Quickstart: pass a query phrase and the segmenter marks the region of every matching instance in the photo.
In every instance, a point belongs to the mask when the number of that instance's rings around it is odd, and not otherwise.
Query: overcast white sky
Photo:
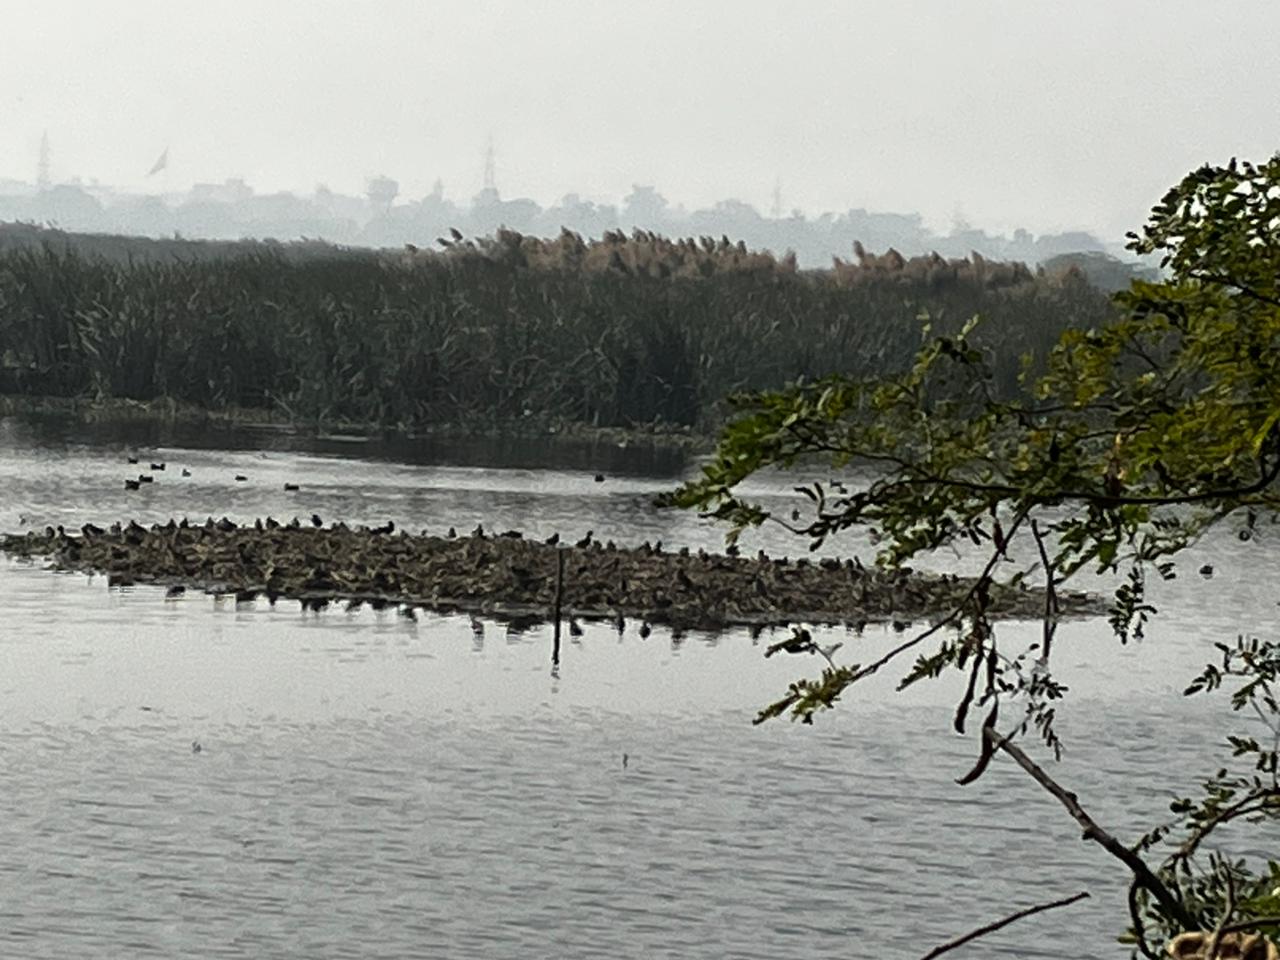
[[[166,144],[172,152],[164,188],[243,175],[257,189],[362,191],[366,178],[382,172],[401,181],[403,197],[422,196],[439,176],[449,197],[464,202],[480,188],[486,140],[493,135],[501,193],[550,203],[569,191],[615,203],[636,183],[654,183],[672,202],[694,207],[735,195],[768,210],[775,178],[781,176],[784,206],[811,213],[855,207],[918,212],[944,228],[958,215],[984,228],[1091,229],[1111,239],[1137,225],[1168,185],[1202,161],[1267,157],[1280,148],[1280,1],[1165,0],[864,2],[524,0],[505,2],[398,0],[0,0],[5,43],[0,62],[0,175],[33,180],[41,131],[49,130],[55,180],[78,176],[134,189],[157,184],[143,176]]]

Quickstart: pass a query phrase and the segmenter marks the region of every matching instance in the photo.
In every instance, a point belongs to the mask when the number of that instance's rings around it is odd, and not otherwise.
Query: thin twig
[[[1260,926],[1280,926],[1280,917],[1264,917],[1262,918],[1254,918],[1224,925],[1221,929],[1222,934],[1251,931]]]
[[[1149,960],[1162,960],[1162,955],[1153,951],[1147,942],[1145,934],[1145,930],[1137,897],[1140,886],[1135,876],[1128,888],[1127,901],[1137,946],[1142,954]]]
[[[1206,960],[1218,960],[1221,938],[1224,934],[1224,928],[1230,921],[1236,909],[1236,891],[1230,862],[1226,862],[1222,869],[1226,886],[1226,893],[1224,910],[1210,937],[1205,952]]]
[[[1191,860],[1202,841],[1217,827],[1238,817],[1258,812],[1266,808],[1269,800],[1280,795],[1276,788],[1263,788],[1251,792],[1237,802],[1222,809],[1211,818],[1197,827],[1192,834],[1170,858],[1169,862],[1170,866]]]
[[[1047,910],[1070,905],[1091,895],[1083,891],[1072,896],[1055,901],[1043,903],[1021,910],[1006,917],[977,929],[937,947],[921,958],[921,960],[931,960],[964,944],[1000,929],[1018,920]]]
[[[1041,658],[1047,667],[1058,622],[1058,605],[1055,582],[1054,567],[1048,555],[1043,535],[1036,520],[1032,518],[1031,527],[1045,573],[1046,591],[1043,621],[1043,637]]]
[[[855,682],[873,674],[907,650],[911,649],[959,618],[963,613],[980,588],[990,583],[994,569],[1002,558],[1001,550],[995,550],[983,570],[969,590],[945,617],[920,634],[894,648],[875,661],[859,669],[849,683]],[[1005,538],[1011,538],[1018,527],[1027,517],[1026,511],[1019,511],[1014,518]]]

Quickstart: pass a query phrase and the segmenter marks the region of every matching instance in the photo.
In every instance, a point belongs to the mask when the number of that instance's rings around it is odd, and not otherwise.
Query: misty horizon
[[[538,7],[481,2],[456,7],[398,0],[357,7],[334,0],[260,5],[233,0],[214,9],[186,0],[99,5],[52,0],[7,11],[12,35],[24,37],[0,63],[0,178],[31,180],[45,130],[53,142],[52,181],[78,175],[130,191],[178,192],[239,176],[264,193],[311,190],[319,182],[350,196],[382,172],[399,180],[403,196],[425,197],[440,178],[456,203],[482,190],[486,145],[492,140],[502,193],[550,206],[571,190],[600,203],[618,203],[634,183],[655,184],[676,206],[702,210],[729,196],[768,212],[780,177],[783,211],[918,211],[929,231],[943,234],[953,222],[974,223],[995,234],[1089,232],[1112,244],[1140,224],[1171,183],[1204,162],[1271,155],[1280,139],[1280,121],[1264,91],[1280,87],[1280,6],[1258,3],[1235,5],[1227,19],[1215,7],[1187,2],[1081,3],[1068,10],[1009,2],[963,5],[810,3],[788,11],[771,4],[602,6],[574,0]],[[168,170],[146,176],[166,147],[171,151]]]

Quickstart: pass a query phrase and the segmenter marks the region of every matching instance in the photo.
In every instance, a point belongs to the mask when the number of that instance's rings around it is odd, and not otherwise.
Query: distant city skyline
[[[1167,187],[1202,162],[1270,156],[1280,144],[1280,115],[1269,92],[1280,88],[1280,4],[1246,0],[1228,7],[1186,0],[1087,0],[1067,6],[1000,0],[968,4],[839,2],[609,3],[563,0],[552,3],[302,0],[200,2],[160,0],[86,4],[79,0],[7,5],[8,46],[0,68],[0,178],[33,179],[44,131],[52,141],[51,180],[77,176],[131,190],[178,190],[240,176],[260,190],[310,193],[318,183],[351,194],[381,173],[397,179],[404,197],[425,197],[439,178],[451,199],[464,202],[483,187],[485,146],[494,138],[496,179],[503,194],[552,205],[568,192],[614,203],[636,183],[658,185],[671,202],[693,210],[735,196],[768,213],[779,177],[784,211],[918,210],[935,231],[961,219],[996,232],[1089,230],[1112,242],[1139,225]],[[146,176],[167,147],[167,167]]]
[[[261,239],[288,240],[306,239],[368,247],[433,246],[455,228],[472,237],[492,236],[501,228],[551,238],[565,228],[596,239],[608,231],[649,231],[668,236],[729,237],[756,249],[796,253],[802,266],[828,266],[832,257],[851,260],[859,244],[874,253],[894,249],[908,255],[936,253],[963,258],[974,252],[991,259],[1039,264],[1066,253],[1103,252],[1131,259],[1121,247],[1082,230],[1037,235],[1021,227],[1008,234],[991,233],[974,224],[955,223],[946,231],[932,231],[917,212],[852,209],[807,217],[799,212],[764,211],[737,198],[724,197],[708,207],[688,208],[670,203],[657,186],[636,184],[620,202],[594,202],[572,192],[546,207],[529,198],[502,196],[490,153],[486,158],[483,186],[471,199],[456,202],[447,196],[439,180],[425,197],[402,197],[397,180],[383,175],[369,179],[362,194],[345,194],[322,186],[307,194],[286,191],[258,192],[245,179],[233,178],[166,193],[122,192],[101,183],[51,182],[47,176],[50,147],[45,138],[36,183],[0,179],[0,223],[39,224],[75,232],[217,240]],[[154,174],[166,169],[170,155],[166,149],[152,165]]]

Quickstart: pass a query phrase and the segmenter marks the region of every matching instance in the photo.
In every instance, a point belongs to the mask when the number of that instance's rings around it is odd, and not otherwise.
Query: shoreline
[[[860,628],[870,623],[932,621],[950,612],[969,593],[973,579],[864,568],[857,560],[748,557],[665,549],[659,544],[628,547],[586,538],[572,545],[528,539],[518,532],[429,535],[384,528],[282,524],[270,519],[242,527],[225,518],[196,525],[176,521],[145,527],[133,522],[106,530],[86,524],[78,536],[56,529],[0,536],[0,552],[21,558],[48,557],[54,569],[106,574],[109,586],[150,584],[177,592],[193,589],[216,595],[235,595],[237,601],[292,599],[318,612],[333,603],[397,609],[407,617],[419,609],[442,613],[468,612],[504,621],[550,622],[558,605],[563,619],[612,620],[638,619],[679,629],[717,631],[735,627],[764,628],[811,621]],[[1044,610],[1043,592],[999,585],[992,592],[992,617],[1035,620]],[[1058,597],[1065,617],[1097,615],[1106,608],[1098,597],[1066,592]],[[556,603],[556,570],[564,562],[563,594]]]
[[[231,407],[214,410],[180,403],[171,399],[140,401],[121,398],[93,399],[0,394],[0,418],[61,417],[82,422],[202,425],[269,428],[316,437],[339,433],[407,439],[495,438],[544,439],[550,443],[566,441],[620,445],[646,445],[704,453],[714,448],[716,431],[659,424],[636,427],[598,427],[571,421],[548,421],[537,418],[492,422],[424,424],[411,427],[347,420],[301,420],[276,411],[259,408]]]

